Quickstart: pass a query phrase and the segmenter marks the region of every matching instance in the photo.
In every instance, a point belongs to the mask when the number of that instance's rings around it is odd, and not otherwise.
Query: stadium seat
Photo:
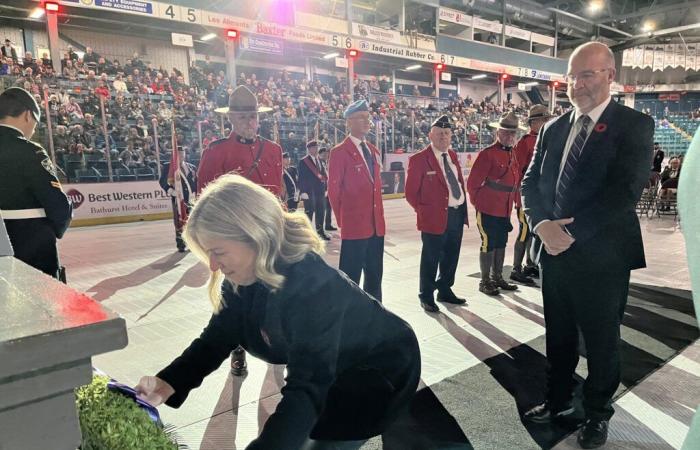
[[[137,179],[136,175],[131,172],[128,168],[117,168],[115,171],[115,177],[116,181],[136,181]]]
[[[155,180],[155,175],[154,171],[150,168],[146,167],[141,167],[143,168],[137,168],[135,172],[136,178],[136,179],[140,181],[143,180]]]

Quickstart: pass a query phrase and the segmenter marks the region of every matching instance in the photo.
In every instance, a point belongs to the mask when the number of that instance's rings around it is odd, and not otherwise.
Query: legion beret
[[[306,148],[316,147],[318,146],[318,142],[315,140],[311,140],[306,144]]]
[[[363,100],[358,100],[350,104],[345,110],[343,116],[346,119],[356,112],[369,111],[369,105],[366,100],[362,99]]]

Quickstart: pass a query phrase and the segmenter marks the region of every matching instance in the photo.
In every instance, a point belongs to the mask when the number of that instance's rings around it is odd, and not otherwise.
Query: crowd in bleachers
[[[159,162],[168,161],[172,152],[172,125],[174,121],[178,145],[188,148],[188,159],[196,165],[203,149],[212,141],[228,134],[231,125],[214,110],[227,105],[231,88],[222,69],[208,60],[190,67],[187,76],[175,68],[169,71],[146,62],[136,53],[122,64],[116,59],[106,59],[89,48],[83,53],[68,47],[57,68],[46,53],[37,59],[28,51],[22,58],[4,55],[0,61],[0,75],[4,75],[5,84],[23,87],[33,94],[51,118],[53,147],[59,167],[68,180],[102,181],[107,178],[107,144],[114,179],[156,178]],[[271,108],[271,113],[261,116],[261,135],[279,142],[295,159],[302,156],[309,134],[316,135],[323,145],[332,146],[345,135],[342,113],[350,101],[345,78],[320,75],[309,81],[303,74],[261,69],[239,74],[237,84],[246,84],[258,97],[260,105]],[[492,136],[486,124],[502,113],[500,108],[485,99],[479,102],[458,97],[445,102],[433,98],[418,104],[415,100],[425,93],[425,87],[413,86],[411,95],[393,95],[390,76],[383,75],[378,77],[361,77],[354,80],[355,99],[363,97],[369,100],[375,125],[374,138],[383,151],[415,151],[427,145],[428,126],[437,115],[447,113],[452,116],[455,126],[453,147],[459,151],[475,151],[491,142]],[[100,95],[105,97],[107,139],[103,131]],[[505,107],[524,115],[530,104],[509,104]],[[48,129],[44,126],[44,146],[49,149]],[[397,85],[397,92],[410,91],[410,86]],[[197,124],[201,125],[201,146]]]

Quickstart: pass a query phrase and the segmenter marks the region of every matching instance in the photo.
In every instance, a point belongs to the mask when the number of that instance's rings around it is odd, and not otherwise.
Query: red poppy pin
[[[597,132],[601,133],[606,131],[607,129],[607,124],[603,123],[599,123],[594,127],[594,131]]]

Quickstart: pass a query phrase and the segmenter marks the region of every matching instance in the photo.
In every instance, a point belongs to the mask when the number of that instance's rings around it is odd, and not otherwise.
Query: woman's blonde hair
[[[223,175],[207,185],[191,211],[183,233],[184,242],[202,262],[209,265],[209,256],[200,243],[202,235],[212,239],[224,239],[248,244],[256,253],[254,271],[256,279],[273,290],[280,288],[284,282],[284,276],[278,272],[281,267],[301,260],[309,252],[322,254],[325,246],[303,212],[288,212],[283,209],[278,198],[268,190],[238,175]],[[224,276],[218,269],[209,276],[209,297],[216,313],[222,308],[221,286]]]

